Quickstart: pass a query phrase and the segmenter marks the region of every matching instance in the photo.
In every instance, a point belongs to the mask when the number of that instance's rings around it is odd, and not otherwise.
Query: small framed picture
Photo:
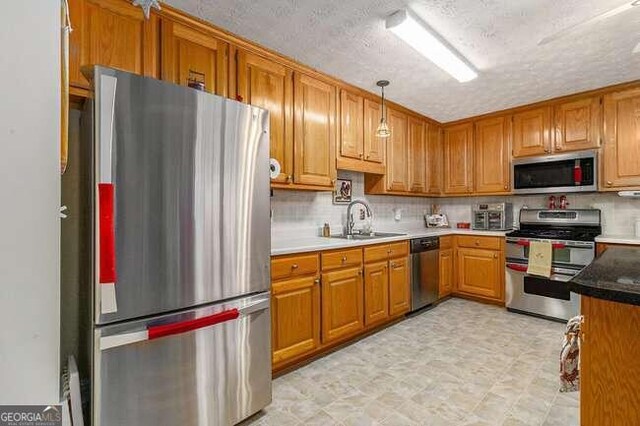
[[[333,204],[349,204],[352,200],[352,181],[349,179],[337,179],[335,183],[333,198]]]

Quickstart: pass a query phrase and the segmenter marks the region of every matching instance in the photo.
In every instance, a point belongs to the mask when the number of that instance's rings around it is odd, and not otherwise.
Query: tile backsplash
[[[374,213],[374,228],[379,230],[412,229],[424,226],[423,215],[429,212],[432,204],[438,204],[454,227],[456,222],[471,222],[471,206],[476,203],[505,201],[513,203],[516,222],[518,211],[525,205],[531,208],[544,208],[547,203],[548,195],[474,197],[456,198],[432,198],[364,195],[364,175],[360,173],[340,171],[338,177],[352,180],[353,199],[363,199],[369,203]],[[339,233],[346,224],[346,205],[333,205],[331,192],[275,190],[271,200],[272,212],[272,235],[276,238],[293,238],[297,236],[318,235],[323,224],[329,222],[333,233]],[[640,218],[640,199],[626,198],[619,197],[616,193],[598,193],[594,194],[566,194],[569,202],[569,208],[601,208],[604,233],[610,234],[633,235],[635,221]],[[394,217],[399,209],[399,221]]]

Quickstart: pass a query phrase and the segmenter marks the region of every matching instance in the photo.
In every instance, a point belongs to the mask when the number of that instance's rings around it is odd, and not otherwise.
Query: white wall
[[[0,404],[52,403],[59,401],[59,316],[60,302],[59,279],[59,221],[57,214],[60,196],[59,158],[60,110],[60,6],[58,0],[4,1],[0,18],[0,146]]]
[[[514,204],[514,221],[518,220],[518,212],[523,205],[533,208],[546,208],[548,195],[441,198],[405,197],[364,195],[364,176],[360,173],[339,171],[339,178],[352,179],[354,199],[366,199],[371,205],[375,216],[374,227],[381,230],[409,230],[424,226],[422,216],[425,211],[430,211],[431,203],[437,203],[448,218],[453,227],[456,222],[471,222],[471,207],[474,203],[506,201]],[[346,205],[332,205],[332,196],[330,192],[294,191],[276,190],[271,201],[273,211],[272,226],[272,236],[277,239],[313,235],[318,235],[320,228],[325,222],[329,222],[332,228],[332,232],[337,233],[346,222]],[[593,194],[566,194],[572,208],[601,208],[603,232],[608,234],[633,235],[635,221],[640,218],[640,199],[621,198],[616,193],[597,193]],[[402,217],[398,222],[394,217],[394,209],[402,209]]]

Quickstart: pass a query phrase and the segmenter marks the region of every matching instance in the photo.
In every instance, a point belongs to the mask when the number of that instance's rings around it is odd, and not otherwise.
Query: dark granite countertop
[[[590,265],[585,268],[575,277],[569,283],[570,290],[583,295],[627,304],[640,305],[640,248],[622,248],[610,247]]]

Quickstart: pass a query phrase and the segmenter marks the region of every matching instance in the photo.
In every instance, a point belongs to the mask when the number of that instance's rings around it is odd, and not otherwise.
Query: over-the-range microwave
[[[517,159],[513,159],[513,194],[519,194],[589,192],[597,191],[597,153],[593,151],[581,151],[581,152]]]

